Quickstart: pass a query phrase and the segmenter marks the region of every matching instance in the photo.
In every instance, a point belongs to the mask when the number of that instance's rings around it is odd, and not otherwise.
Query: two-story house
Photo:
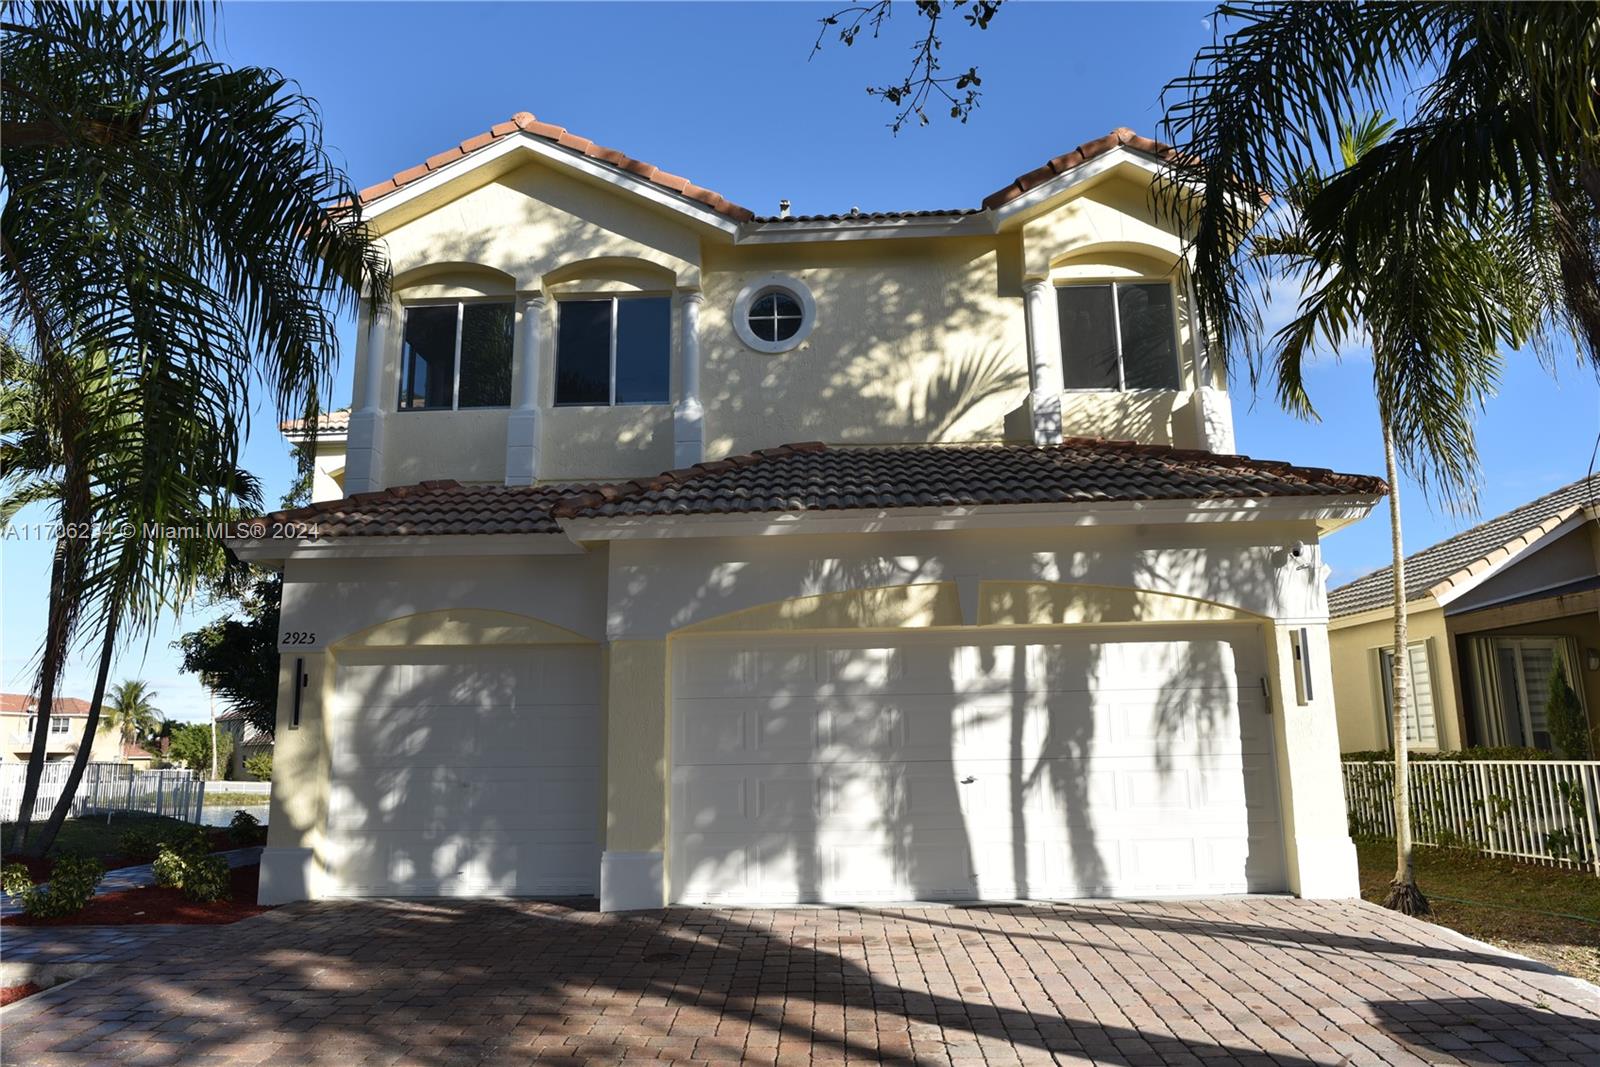
[[[37,700],[29,694],[0,693],[0,763],[26,763],[30,756],[39,724]],[[90,704],[80,698],[58,698],[46,725],[46,760],[52,762],[70,759],[76,754],[83,742]],[[91,760],[118,761],[121,757],[119,739],[113,731],[101,729],[92,740]]]
[[[685,904],[1291,892],[1350,897],[1358,887],[1339,781],[1320,538],[1367,513],[1385,489],[1381,480],[1235,456],[1225,376],[1194,324],[1180,238],[1151,202],[1165,147],[1123,129],[1057,157],[962,210],[759,216],[698,185],[522,113],[362,193],[364,218],[385,243],[395,276],[391,300],[360,317],[353,404],[316,436],[319,501],[240,531],[239,553],[284,568],[282,667],[270,828],[261,896],[597,894],[607,910]]]

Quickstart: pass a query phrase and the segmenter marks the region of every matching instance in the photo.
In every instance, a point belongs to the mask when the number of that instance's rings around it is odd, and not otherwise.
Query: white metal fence
[[[73,801],[72,814],[76,816],[125,812],[138,812],[169,816],[191,822],[200,822],[206,782],[188,769],[137,770],[127,763],[90,762],[87,766]],[[41,820],[49,817],[65,787],[70,771],[70,760],[45,764],[31,818]],[[0,819],[11,822],[19,817],[27,765],[19,763],[0,765]]]
[[[1600,876],[1600,761],[1482,761],[1422,760],[1409,762],[1409,797],[1413,839],[1419,845],[1466,849],[1541,863],[1589,869]],[[1342,769],[1350,830],[1353,836],[1394,837],[1393,791],[1395,766],[1389,762],[1345,762]]]

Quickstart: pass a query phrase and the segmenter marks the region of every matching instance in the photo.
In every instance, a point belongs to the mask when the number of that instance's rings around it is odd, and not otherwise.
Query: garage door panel
[[[599,765],[599,738],[595,723],[599,709],[594,705],[530,706],[513,704],[477,711],[437,705],[347,708],[337,719],[333,735],[333,755],[346,770],[414,766],[421,760],[433,765],[491,768],[498,765],[541,766]]]
[[[566,895],[593,893],[598,881],[601,760],[598,651],[591,646],[519,646],[475,649],[429,647],[373,650],[341,656],[330,714],[331,756],[328,866],[335,895]]]
[[[1255,671],[1264,660],[1256,630],[1151,630],[1144,634],[1104,631],[1012,636],[976,643],[947,635],[823,638],[797,636],[683,644],[675,668],[672,890],[675,899],[729,902],[1229,892],[1282,888],[1284,880],[1271,727]]]
[[[592,893],[598,849],[592,840],[563,840],[530,833],[465,834],[440,832],[427,834],[381,831],[365,837],[357,846],[345,849],[336,861],[342,874],[334,895],[465,896],[508,895],[581,895]]]
[[[592,836],[599,795],[598,775],[593,767],[548,768],[531,777],[525,767],[478,768],[426,766],[386,769],[358,777],[346,775],[330,791],[329,827],[357,831],[376,822],[386,830],[450,831],[477,832],[481,831],[568,830]]]

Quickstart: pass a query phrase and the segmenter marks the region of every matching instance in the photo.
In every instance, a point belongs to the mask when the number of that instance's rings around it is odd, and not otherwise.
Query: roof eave
[[[1248,521],[1311,522],[1321,531],[1363,518],[1382,498],[1378,495],[1286,496],[1208,500],[1110,501],[1056,504],[994,504],[959,507],[926,507],[561,518],[562,529],[576,542],[615,540],[774,535],[797,533],[863,533],[995,529],[1213,523]]]

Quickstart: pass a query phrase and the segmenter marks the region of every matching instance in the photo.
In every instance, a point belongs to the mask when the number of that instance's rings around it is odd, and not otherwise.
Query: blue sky
[[[969,207],[1020,172],[1119,125],[1154,134],[1160,115],[1159,92],[1209,39],[1208,6],[1179,4],[1019,4],[1006,7],[985,33],[952,23],[944,46],[948,68],[981,67],[983,103],[966,126],[945,120],[890,136],[888,107],[867,97],[863,87],[899,75],[917,25],[906,4],[881,38],[844,49],[835,42],[808,60],[818,21],[831,4],[324,4],[230,3],[223,10],[219,57],[228,63],[276,66],[321,104],[328,140],[358,186],[376,182],[523,110],[689,178],[763,214],[788,197],[798,212]],[[1600,386],[1568,353],[1554,379],[1528,355],[1515,355],[1478,428],[1484,461],[1483,516],[1496,514],[1585,473],[1600,424]],[[1237,380],[1234,395],[1239,449],[1250,455],[1381,474],[1382,460],[1367,359],[1355,351],[1312,369],[1309,382],[1322,422],[1293,419]],[[45,606],[48,545],[8,542],[0,546],[0,680],[8,690],[27,689]],[[206,716],[206,693],[194,678],[180,674],[170,641],[210,612],[198,611],[125,651],[112,675],[150,680],[166,713],[187,720]],[[1336,584],[1387,562],[1388,525],[1382,510],[1325,545]],[[257,411],[245,457],[275,500],[290,480],[291,465],[270,411]],[[1405,482],[1407,544],[1414,550],[1446,536],[1470,521],[1433,511]],[[345,323],[334,401],[349,402],[352,328]],[[68,674],[66,693],[88,697],[93,673],[86,659]]]

